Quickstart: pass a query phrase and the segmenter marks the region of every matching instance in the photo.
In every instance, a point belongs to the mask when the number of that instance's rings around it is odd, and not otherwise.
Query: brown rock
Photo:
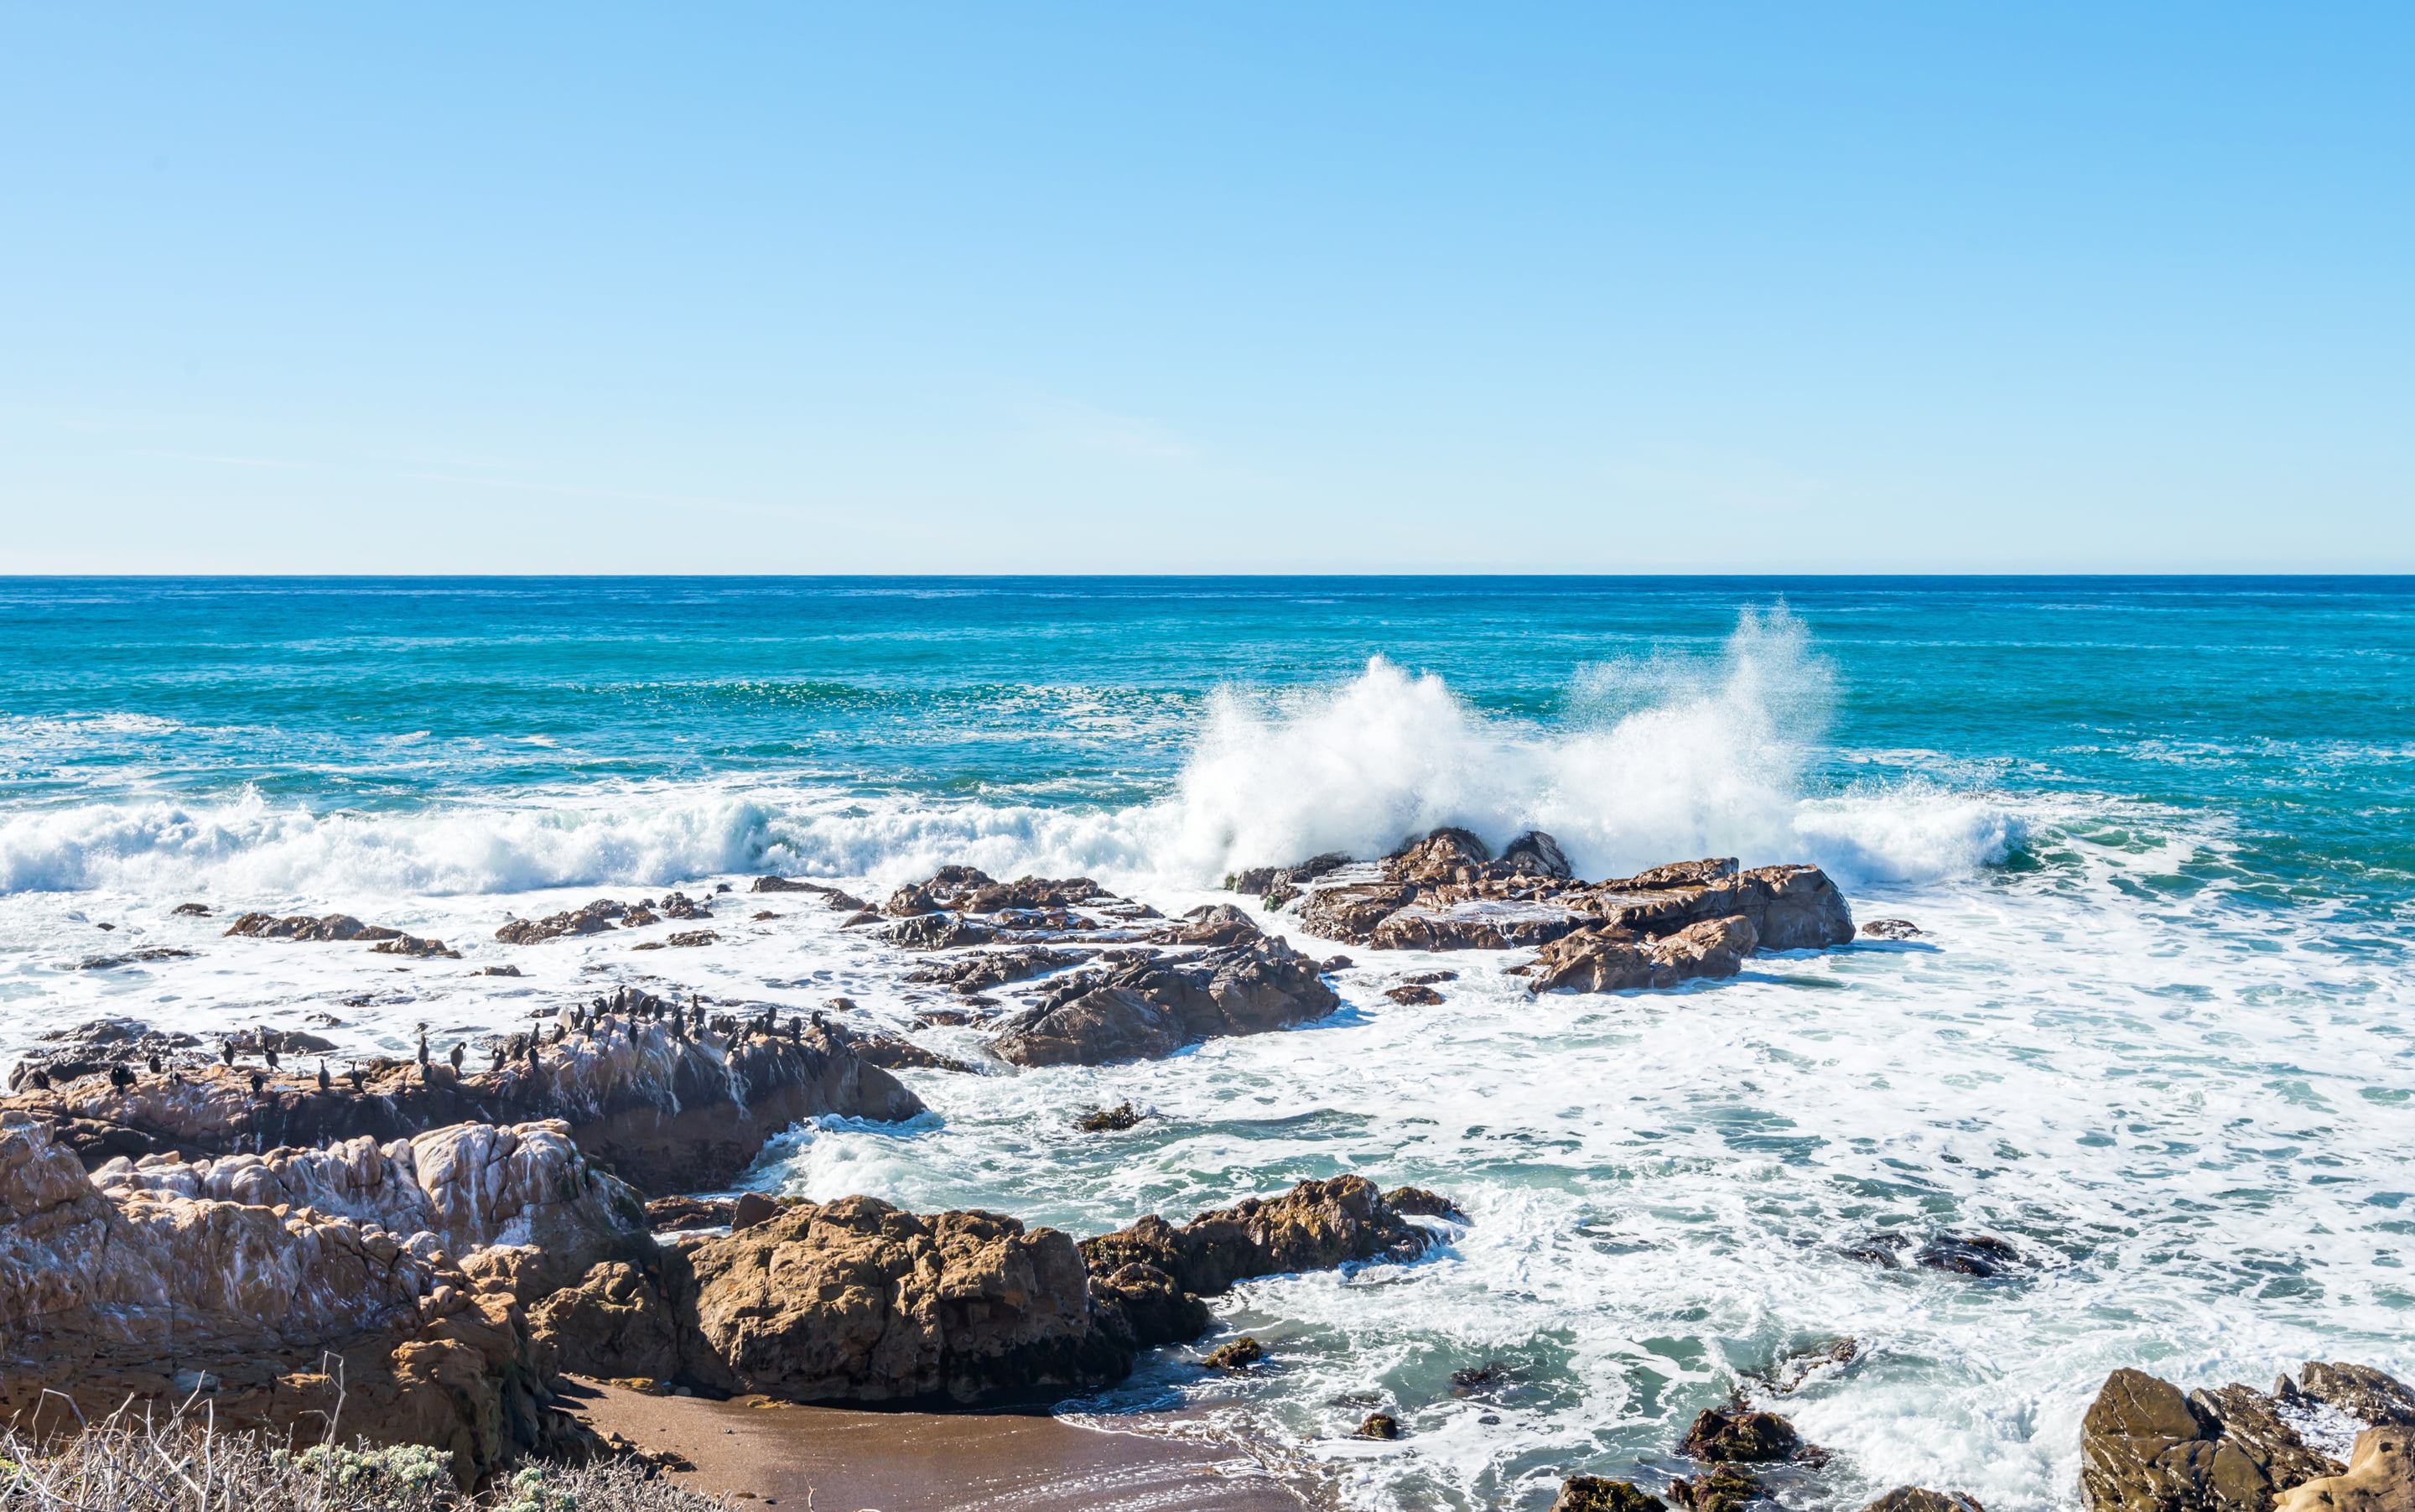
[[[729,1226],[733,1234],[754,1227],[772,1219],[779,1212],[778,1205],[761,1193],[749,1191],[742,1194],[733,1205]]]
[[[1354,1437],[1389,1441],[1401,1438],[1401,1430],[1397,1419],[1388,1414],[1370,1414],[1355,1431]]]
[[[442,940],[417,937],[404,934],[370,946],[371,952],[392,954],[422,959],[434,958],[461,959],[460,952],[448,949]]]
[[[1672,1502],[1694,1512],[1740,1512],[1764,1494],[1760,1480],[1732,1464],[1721,1464],[1702,1476],[1672,1479],[1669,1495]]]
[[[1264,1357],[1264,1347],[1254,1337],[1244,1335],[1219,1346],[1204,1358],[1203,1364],[1209,1369],[1229,1370],[1240,1369],[1258,1362]]]
[[[1094,1272],[1135,1263],[1155,1266],[1190,1292],[1204,1296],[1222,1295],[1235,1282],[1255,1277],[1326,1268],[1379,1258],[1400,1261],[1415,1259],[1434,1240],[1429,1232],[1405,1221],[1365,1177],[1346,1175],[1321,1181],[1304,1181],[1279,1198],[1248,1200],[1229,1208],[1202,1213],[1178,1229],[1152,1214],[1129,1228],[1082,1241],[1081,1251]]]
[[[1925,933],[1910,921],[1891,918],[1871,920],[1862,923],[1859,933],[1862,936],[1893,940],[1908,939],[1920,936]]]
[[[1590,1476],[1577,1476],[1565,1479],[1549,1512],[1667,1512],[1666,1503],[1637,1489],[1632,1483]]]
[[[1081,962],[1083,955],[1039,946],[1016,946],[1002,950],[978,951],[950,960],[926,963],[907,973],[907,981],[948,985],[968,993],[1041,976]]]
[[[1443,996],[1431,987],[1420,984],[1406,984],[1387,990],[1384,996],[1390,1000],[1403,1005],[1414,1006],[1438,1005],[1445,1000]]]
[[[1467,1216],[1453,1200],[1433,1191],[1404,1186],[1384,1193],[1383,1200],[1387,1205],[1402,1215],[1430,1217],[1463,1223],[1469,1220]]]
[[[1754,948],[1753,925],[1741,915],[1693,924],[1661,940],[1644,940],[1615,927],[1594,926],[1547,944],[1528,975],[1527,987],[1532,994],[1563,989],[1595,993],[1666,987],[1689,979],[1734,976]]]
[[[1788,1420],[1770,1413],[1731,1407],[1705,1410],[1698,1415],[1677,1451],[1692,1459],[1718,1463],[1782,1461],[1794,1456],[1804,1445]]]
[[[1942,1492],[1912,1486],[1902,1486],[1893,1490],[1867,1505],[1862,1512],[1986,1512],[1980,1503],[1966,1494]]]
[[[754,879],[749,890],[756,893],[775,892],[798,892],[829,893],[838,891],[833,888],[813,882],[772,876],[762,876]]]
[[[2415,1512],[2415,1456],[2410,1456],[2410,1427],[2404,1422],[2390,1422],[2365,1429],[2355,1439],[2348,1468],[2344,1474],[2309,1481],[2280,1495],[2274,1512]]]
[[[334,914],[316,919],[307,916],[291,916],[280,919],[262,912],[245,913],[225,932],[226,936],[319,941],[382,940],[400,938],[401,931],[366,924],[350,915]]]
[[[1156,932],[1156,937],[1166,944],[1222,946],[1235,944],[1259,936],[1263,933],[1252,916],[1229,904],[1197,907]]]
[[[2392,1377],[2373,1368],[2345,1363],[2307,1362],[2300,1374],[2304,1394],[2368,1425],[2391,1423],[2415,1424],[2415,1392]]]
[[[604,932],[612,928],[614,920],[626,914],[628,910],[616,904],[606,908],[592,904],[583,909],[558,913],[540,920],[511,920],[496,932],[495,938],[500,942],[518,945],[534,944],[557,938],[573,937]]]
[[[1000,1057],[1020,1065],[1094,1064],[1162,1056],[1192,1040],[1222,1035],[1257,1033],[1285,1028],[1324,1016],[1341,1005],[1339,996],[1322,981],[1314,963],[1279,939],[1263,936],[1188,958],[1132,960],[1106,973],[1072,973],[1009,1025],[994,1046]]]

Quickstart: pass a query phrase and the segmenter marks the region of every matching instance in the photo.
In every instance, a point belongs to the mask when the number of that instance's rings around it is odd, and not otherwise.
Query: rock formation
[[[1001,1057],[1018,1065],[1097,1064],[1162,1056],[1189,1042],[1215,1036],[1259,1033],[1294,1026],[1331,1013],[1342,1003],[1311,958],[1253,930],[1250,938],[1194,955],[1135,960],[1111,969],[1074,972],[1051,987],[1033,1007],[1006,1021],[994,1047]]]
[[[1204,1296],[1222,1295],[1237,1281],[1262,1276],[1326,1268],[1374,1259],[1411,1261],[1436,1240],[1432,1232],[1407,1222],[1366,1177],[1345,1175],[1326,1180],[1302,1182],[1279,1198],[1247,1200],[1232,1207],[1202,1213],[1179,1228],[1152,1214],[1126,1229],[1082,1241],[1081,1250],[1094,1273],[1131,1264],[1146,1265],[1169,1276],[1186,1291]]]
[[[385,1063],[368,1074],[360,1090],[292,1075],[272,1075],[256,1094],[248,1074],[224,1067],[139,1077],[122,1089],[98,1077],[0,1100],[40,1119],[90,1162],[156,1154],[223,1155],[283,1145],[319,1146],[365,1136],[382,1143],[459,1123],[565,1122],[580,1148],[649,1195],[724,1186],[750,1164],[769,1138],[801,1119],[824,1113],[892,1121],[917,1115],[923,1105],[895,1079],[817,1029],[790,1038],[756,1032],[683,1038],[663,1024],[608,1016],[581,1036],[532,1046],[502,1070],[459,1076],[446,1067]]]
[[[39,1122],[13,1109],[0,1114],[0,1415],[28,1411],[52,1393],[95,1417],[133,1399],[164,1404],[206,1393],[219,1428],[319,1432],[339,1407],[338,1434],[451,1449],[457,1476],[470,1486],[519,1451],[576,1447],[582,1432],[551,1404],[541,1359],[512,1291],[458,1264],[435,1233],[398,1234],[379,1223],[288,1205],[262,1205],[132,1185],[104,1192]]]
[[[2300,1427],[2316,1410],[2326,1409],[2370,1430],[2415,1428],[2415,1392],[2384,1372],[2362,1366],[2308,1362],[2296,1383],[2284,1377],[2272,1395],[2239,1384],[2184,1394],[2176,1385],[2132,1369],[2111,1373],[2082,1422],[2080,1490],[2091,1512],[2271,1512],[2282,1493],[2351,1475],[2347,1467],[2304,1441]],[[2341,1493],[2364,1506],[2369,1486],[2388,1478],[2389,1451],[2377,1446],[2374,1475]],[[2402,1482],[2396,1494],[2415,1506],[2415,1482]]]
[[[2408,1426],[2394,1422],[2364,1429],[2354,1442],[2348,1469],[2342,1474],[2308,1481],[2280,1495],[2275,1505],[2276,1512],[2415,1512],[2415,1457],[2410,1457]]]

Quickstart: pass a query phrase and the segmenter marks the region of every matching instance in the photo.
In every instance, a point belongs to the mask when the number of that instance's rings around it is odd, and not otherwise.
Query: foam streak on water
[[[1543,1507],[1564,1473],[1663,1479],[1687,1419],[1790,1353],[1854,1338],[1859,1358],[1821,1371],[1782,1408],[1836,1463],[1781,1492],[1791,1505],[1851,1507],[1904,1481],[1971,1492],[1995,1510],[2074,1506],[2078,1418],[2107,1370],[2135,1364],[2195,1385],[2269,1377],[2316,1355],[2408,1370],[2410,1103],[2408,756],[2391,675],[2409,651],[2403,598],[2067,584],[1965,590],[1734,590],[1330,589],[1331,607],[1282,585],[910,599],[816,590],[808,623],[765,627],[779,593],[526,590],[509,635],[428,609],[461,651],[268,594],[251,607],[203,597],[248,638],[221,648],[162,590],[142,604],[158,638],[134,674],[103,627],[0,685],[0,1055],[59,1025],[115,1012],[203,1034],[332,1013],[343,1055],[500,1028],[626,980],[802,1010],[842,995],[939,1050],[977,1055],[969,1030],[917,1029],[895,957],[796,894],[719,900],[716,948],[635,953],[616,936],[517,950],[491,941],[503,918],[786,871],[877,891],[945,862],[1102,878],[1172,910],[1208,900],[1224,870],[1337,849],[1370,855],[1433,824],[1552,831],[1589,876],[1707,854],[1820,861],[1846,885],[1857,916],[1914,919],[1919,939],[1760,959],[1741,979],[1657,994],[1529,998],[1502,956],[1353,952],[1342,1013],[1298,1032],[1213,1042],[1152,1065],[908,1077],[935,1112],[913,1125],[800,1129],[748,1178],[762,1189],[995,1208],[1084,1234],[1349,1171],[1451,1191],[1475,1219],[1421,1264],[1252,1282],[1219,1308],[1273,1348],[1269,1368],[1211,1380],[1174,1351],[1094,1408],[1187,1400],[1358,1507]],[[221,938],[229,911],[352,913],[459,945],[467,960],[399,964],[348,947]],[[1876,1231],[1999,1235],[2030,1262],[2000,1281],[1862,1265],[1838,1251]],[[1153,1115],[1127,1134],[1076,1136],[1073,1115],[1129,1098]],[[1383,988],[1428,968],[1457,969],[1441,1006],[1394,1005]],[[361,665],[331,660],[300,697],[286,669],[348,633]],[[1499,1360],[1518,1378],[1492,1395],[1453,1396],[1450,1371]],[[159,944],[196,957],[73,970],[84,959]],[[1341,1437],[1379,1406],[1409,1430],[1393,1445]]]

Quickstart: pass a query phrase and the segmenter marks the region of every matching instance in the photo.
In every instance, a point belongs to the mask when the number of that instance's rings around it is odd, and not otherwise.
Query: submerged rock
[[[1915,1263],[1925,1267],[1984,1279],[1998,1278],[2020,1264],[2021,1258],[2016,1249],[2006,1241],[1988,1235],[1962,1236],[1942,1233],[1914,1252]]]

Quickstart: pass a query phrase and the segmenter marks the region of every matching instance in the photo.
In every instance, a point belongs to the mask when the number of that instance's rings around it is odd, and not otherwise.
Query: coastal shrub
[[[608,1460],[587,1466],[528,1464],[481,1494],[466,1495],[456,1489],[449,1452],[415,1445],[379,1447],[318,1444],[298,1449],[253,1434],[218,1431],[203,1417],[174,1414],[161,1419],[123,1412],[70,1433],[36,1438],[14,1426],[0,1429],[0,1512],[732,1512],[726,1500],[686,1490],[636,1460]]]

